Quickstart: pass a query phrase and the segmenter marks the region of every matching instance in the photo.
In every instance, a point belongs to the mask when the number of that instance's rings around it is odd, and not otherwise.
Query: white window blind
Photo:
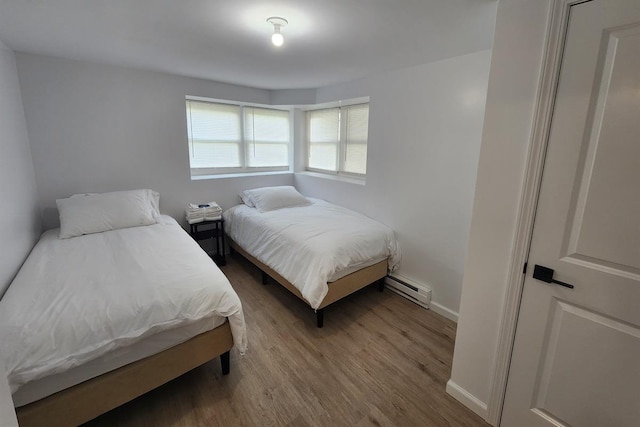
[[[275,167],[279,166],[284,167],[289,165],[289,147],[290,135],[289,112],[287,111],[248,107],[244,107],[244,131],[247,151],[247,165],[250,167]]]
[[[345,172],[363,175],[366,173],[368,131],[369,105],[353,105],[355,106],[343,107],[342,114],[346,116],[345,118],[344,159],[343,169]]]
[[[358,175],[366,175],[369,108],[369,104],[359,104],[349,106],[307,111],[308,169],[336,173],[342,173]]]
[[[338,148],[340,140],[340,117],[338,108],[331,109],[307,111],[308,123],[309,153],[309,161],[308,166],[312,168],[333,171],[338,171]]]
[[[191,168],[226,168],[241,167],[242,163],[240,158],[242,135],[240,116],[240,107],[232,105],[187,101],[187,116],[189,147]]]
[[[290,111],[210,102],[187,99],[186,104],[189,157],[192,176],[231,173],[244,173],[284,170],[289,170],[290,130]]]

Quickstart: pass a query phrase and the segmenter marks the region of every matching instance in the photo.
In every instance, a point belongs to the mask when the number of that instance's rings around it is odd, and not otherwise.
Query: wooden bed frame
[[[230,362],[230,351],[233,346],[233,340],[228,320],[222,325],[212,330],[200,334],[181,344],[81,383],[42,399],[16,409],[20,427],[45,426],[52,427],[77,426],[125,403],[215,358],[220,355],[223,375],[229,374]]]
[[[361,289],[377,281],[381,292],[384,288],[384,279],[387,275],[388,259],[385,259],[377,263],[354,272],[343,277],[333,282],[328,283],[329,289],[327,294],[316,311],[317,321],[317,327],[322,329],[324,321],[324,308],[332,303]],[[268,277],[270,277],[283,286],[303,301],[309,304],[297,288],[277,272],[251,255],[227,235],[227,240],[231,249],[231,252],[236,251],[255,265],[262,271],[262,280],[263,284],[267,283]]]

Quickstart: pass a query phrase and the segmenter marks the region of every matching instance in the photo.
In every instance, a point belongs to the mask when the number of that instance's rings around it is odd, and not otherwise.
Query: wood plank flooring
[[[234,349],[231,353],[231,374],[222,377],[219,359],[214,360],[149,393],[86,424],[87,427],[110,426],[415,426],[488,426],[482,419],[445,393],[445,385],[450,375],[455,333],[454,323],[387,290],[381,294],[373,285],[326,308],[324,329],[315,326],[315,312],[277,283],[261,285],[260,271],[237,254],[222,268],[241,298],[248,327],[249,349],[243,357]]]

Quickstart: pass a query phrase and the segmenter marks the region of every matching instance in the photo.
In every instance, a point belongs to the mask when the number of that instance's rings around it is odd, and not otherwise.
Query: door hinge
[[[523,268],[523,274],[526,274],[527,272],[527,267],[528,263],[526,262],[525,261]]]

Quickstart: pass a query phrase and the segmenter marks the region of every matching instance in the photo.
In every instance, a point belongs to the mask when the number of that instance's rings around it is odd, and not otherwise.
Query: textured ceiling
[[[314,88],[359,78],[377,72],[416,65],[491,48],[497,3],[493,0],[279,0],[271,1],[247,0],[224,1],[214,0],[0,0],[0,41],[16,51],[129,66],[268,89]],[[274,28],[265,21],[269,16],[282,16],[290,22],[282,31],[285,38],[284,46],[276,49],[269,41]]]

